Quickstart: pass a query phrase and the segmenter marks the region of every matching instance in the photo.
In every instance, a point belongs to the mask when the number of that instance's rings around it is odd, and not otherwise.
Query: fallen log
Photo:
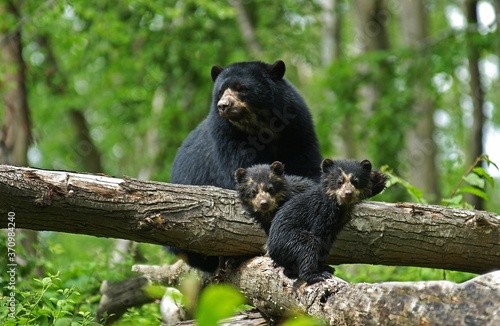
[[[15,214],[15,227],[36,230],[45,230],[126,239],[141,242],[174,246],[209,255],[236,256],[253,256],[261,254],[266,234],[243,212],[235,191],[207,186],[189,186],[106,176],[0,165],[0,211]],[[500,269],[500,216],[489,212],[405,203],[364,202],[355,207],[351,218],[333,246],[328,261],[333,264],[350,263],[361,263],[439,268],[479,273]],[[9,224],[3,223],[1,228],[7,228]]]
[[[303,282],[285,277],[281,268],[276,268],[269,257],[256,257],[238,266],[235,270],[228,272],[223,280],[240,288],[253,306],[270,316],[282,316],[291,311],[304,313],[333,325],[500,325],[500,271],[489,273],[460,284],[447,281],[405,282],[386,282],[374,284],[363,283],[352,284],[336,277],[308,286]]]

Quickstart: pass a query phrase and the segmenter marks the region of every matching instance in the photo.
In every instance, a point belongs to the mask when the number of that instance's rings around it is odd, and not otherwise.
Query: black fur
[[[211,76],[214,81],[211,107],[208,115],[188,136],[179,149],[173,163],[171,174],[171,183],[198,185],[211,185],[231,189],[235,187],[233,173],[238,167],[246,168],[256,164],[269,164],[278,160],[286,164],[288,173],[308,177],[319,180],[321,156],[309,109],[298,91],[284,78],[285,68],[283,61],[277,61],[273,64],[253,61],[236,63],[224,68],[216,66],[212,67]],[[208,271],[214,271],[218,257],[207,257],[187,251],[189,265]]]
[[[261,226],[268,235],[269,229],[273,218],[276,212],[284,203],[297,194],[303,192],[317,184],[313,180],[303,177],[292,175],[288,175],[284,173],[284,166],[280,161],[275,161],[271,165],[265,164],[254,165],[248,169],[240,168],[235,171],[235,178],[237,185],[238,194],[242,205],[246,212],[252,216]]]
[[[279,209],[274,218],[271,226],[267,245],[269,254],[276,264],[284,267],[284,274],[291,278],[298,278],[304,280],[309,284],[324,280],[332,275],[333,269],[326,264],[326,260],[333,242],[347,220],[351,207],[356,203],[379,193],[384,189],[386,177],[383,173],[371,170],[371,163],[366,160],[360,162],[352,160],[343,160],[333,161],[326,158],[321,165],[323,173],[319,184],[303,193],[296,196],[287,202]]]

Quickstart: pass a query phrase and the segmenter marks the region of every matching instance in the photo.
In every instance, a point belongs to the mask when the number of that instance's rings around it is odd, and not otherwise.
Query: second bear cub
[[[333,269],[325,263],[333,242],[345,223],[353,205],[382,191],[385,187],[386,175],[378,171],[372,171],[371,161],[365,160],[360,162],[353,160],[335,160],[325,159],[321,165],[322,174],[321,181],[318,185],[303,193],[296,196],[285,204],[278,210],[271,226],[267,245],[269,254],[276,264],[283,267],[285,275],[291,278],[299,278],[311,284],[331,277]]]
[[[236,188],[242,205],[245,211],[251,215],[261,226],[268,235],[271,222],[277,210],[288,200],[295,195],[312,187],[317,184],[310,179],[303,177],[284,174],[284,166],[280,161],[276,161],[271,164],[260,164],[254,165],[247,169],[239,168],[234,173],[237,185]]]

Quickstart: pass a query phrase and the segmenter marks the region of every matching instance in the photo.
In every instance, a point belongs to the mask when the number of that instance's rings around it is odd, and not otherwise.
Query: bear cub
[[[336,160],[324,159],[321,165],[322,176],[319,184],[288,201],[277,211],[270,228],[267,245],[269,255],[277,265],[284,267],[284,272],[287,277],[301,279],[310,284],[324,280],[332,276],[333,269],[327,265],[326,261],[333,242],[348,219],[350,211],[354,204],[379,193],[384,189],[387,176],[379,171],[373,171],[371,162],[367,160],[360,161],[350,160]]]
[[[247,169],[242,168],[238,168],[235,172],[236,187],[240,201],[245,211],[253,217],[261,226],[268,236],[272,220],[276,212],[284,203],[297,194],[303,192],[317,184],[313,180],[303,177],[285,174],[284,169],[284,165],[280,161],[276,161],[271,164],[260,164],[254,165]]]

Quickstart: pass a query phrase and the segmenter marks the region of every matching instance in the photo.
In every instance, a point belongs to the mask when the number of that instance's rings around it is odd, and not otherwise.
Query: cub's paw
[[[332,277],[334,275],[333,274],[327,271],[321,271],[323,272],[313,273],[308,275],[302,278],[310,285],[319,282],[324,281],[324,280]]]
[[[323,265],[321,269],[322,271],[327,272],[333,274],[335,273],[335,268],[331,267],[333,266],[327,265]]]

